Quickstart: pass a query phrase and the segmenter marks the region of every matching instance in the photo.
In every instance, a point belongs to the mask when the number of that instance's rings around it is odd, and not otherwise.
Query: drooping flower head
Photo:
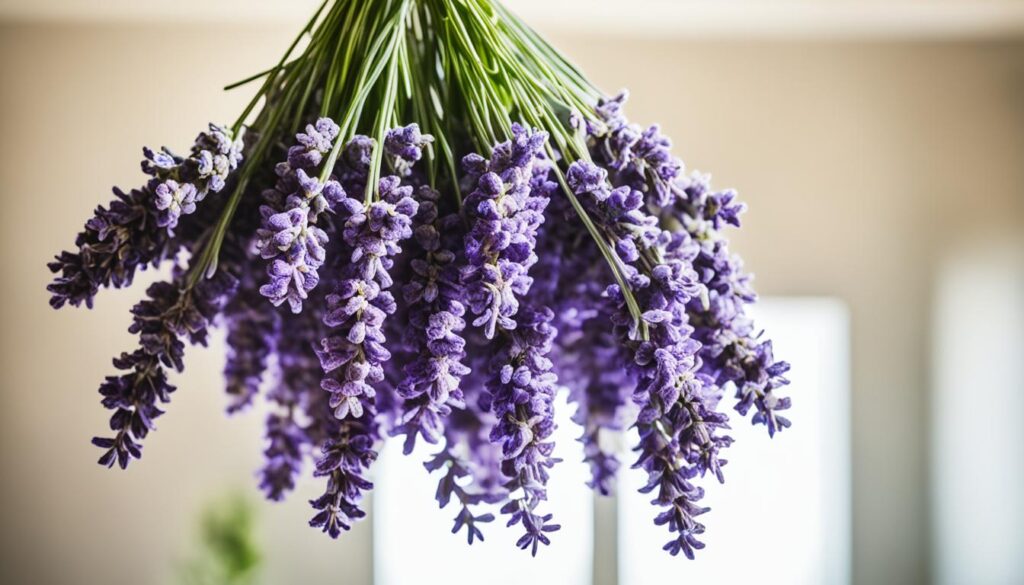
[[[502,472],[507,478],[505,488],[511,495],[500,511],[509,516],[509,525],[521,524],[525,532],[516,544],[536,554],[539,544],[549,544],[548,534],[560,526],[551,522],[552,516],[535,510],[546,497],[548,470],[558,461],[551,456],[554,445],[549,439],[555,427],[553,407],[556,380],[549,357],[556,332],[552,326],[553,312],[545,306],[522,306],[533,282],[528,270],[537,262],[537,237],[551,193],[543,172],[535,173],[536,164],[549,171],[542,154],[548,135],[513,125],[511,139],[494,147],[490,161],[474,155],[464,158],[463,166],[476,186],[465,201],[465,209],[472,222],[464,241],[467,264],[461,275],[472,313],[477,316],[472,325],[481,328],[486,339],[493,339],[482,405],[495,414],[497,421],[490,434],[491,441],[502,448]]]
[[[231,130],[211,123],[208,131],[198,134],[188,157],[177,157],[166,147],[157,152],[145,147],[141,170],[153,177],[150,186],[155,196],[154,202],[157,210],[157,225],[172,230],[176,227],[181,216],[195,213],[197,203],[205,199],[208,194],[220,192],[226,185],[229,175],[237,169],[242,160],[243,142],[240,137],[233,137]]]
[[[271,280],[260,288],[260,293],[268,298],[276,306],[287,302],[293,313],[301,312],[304,301],[319,282],[319,270],[326,258],[327,234],[318,223],[323,214],[330,212],[347,196],[338,180],[331,178],[321,182],[319,175],[324,174],[320,166],[333,147],[339,128],[331,119],[321,118],[313,125],[308,125],[305,132],[296,135],[296,144],[289,148],[286,161],[278,164],[275,169],[278,179],[274,189],[263,193],[267,203],[259,209],[264,222],[257,233],[255,245],[263,258],[269,261],[267,272]]]
[[[394,258],[401,250],[400,243],[412,236],[412,219],[418,208],[410,187],[401,185],[398,177],[381,179],[378,190],[380,198],[367,205],[349,198],[341,202],[345,214],[343,236],[349,255],[343,278],[328,297],[323,322],[330,329],[317,351],[324,373],[322,387],[330,396],[330,407],[341,422],[342,437],[327,443],[317,464],[316,475],[328,477],[327,492],[312,504],[319,512],[313,523],[333,537],[363,515],[358,506],[361,493],[373,486],[364,477],[364,471],[376,456],[375,444],[379,436],[379,427],[375,419],[376,384],[384,382],[384,365],[392,356],[385,346],[384,319],[396,311],[396,301],[389,290],[393,282],[389,271],[394,265]]]
[[[441,215],[438,206],[440,193],[428,186],[423,186],[417,191],[419,206],[415,219],[414,237],[419,254],[411,261],[409,282],[403,287],[404,300],[408,306],[409,327],[405,335],[406,343],[414,353],[404,369],[404,377],[397,389],[402,400],[401,419],[392,434],[406,436],[404,449],[407,454],[413,451],[417,435],[434,444],[444,435],[444,420],[453,408],[464,408],[465,402],[460,382],[470,371],[464,363],[466,341],[463,337],[465,308],[458,262],[462,231],[460,217],[456,214]]]

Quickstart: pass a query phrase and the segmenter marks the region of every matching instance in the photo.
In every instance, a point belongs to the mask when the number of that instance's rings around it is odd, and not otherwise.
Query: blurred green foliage
[[[256,537],[256,522],[253,504],[242,494],[233,494],[217,501],[207,507],[201,515],[198,538],[199,546],[194,558],[186,562],[180,572],[180,579],[183,585],[250,585],[256,583],[263,559]]]

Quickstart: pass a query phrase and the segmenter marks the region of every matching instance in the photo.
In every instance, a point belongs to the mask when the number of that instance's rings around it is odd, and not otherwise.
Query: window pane
[[[503,517],[493,510],[497,518],[482,528],[486,541],[467,545],[464,531],[457,535],[451,534],[452,521],[457,511],[455,503],[440,511],[434,497],[439,471],[429,476],[422,464],[436,448],[422,443],[411,456],[402,456],[401,441],[389,441],[378,464],[374,493],[374,559],[375,581],[378,585],[480,585],[525,585],[551,583],[562,585],[589,585],[591,578],[593,530],[593,494],[585,484],[589,477],[575,424],[570,421],[571,408],[562,395],[556,402],[557,423],[555,456],[564,459],[553,470],[549,485],[549,501],[543,506],[563,528],[551,535],[552,545],[539,549],[536,559],[514,546],[521,533],[522,527],[505,528]]]
[[[849,582],[849,419],[848,316],[844,305],[831,299],[764,299],[754,310],[755,321],[773,338],[776,357],[793,363],[788,391],[795,403],[788,414],[794,425],[771,440],[763,426],[754,427],[736,415],[730,434],[737,440],[724,457],[730,461],[725,468],[726,484],[719,485],[710,475],[703,484],[707,489],[705,503],[713,509],[700,518],[707,526],[705,550],[699,551],[695,561],[669,555],[660,548],[670,538],[666,528],[653,525],[655,509],[649,502],[650,497],[635,491],[644,484],[643,474],[631,469],[621,479],[619,506],[620,584],[643,585],[654,583],[681,583],[840,584]]]
[[[1024,583],[1024,426],[1020,421],[1024,405],[1024,275],[1024,241],[981,243],[961,246],[940,271],[934,317],[933,375],[935,390],[932,406],[932,516],[934,524],[933,558],[935,582],[944,585],[994,585]]]

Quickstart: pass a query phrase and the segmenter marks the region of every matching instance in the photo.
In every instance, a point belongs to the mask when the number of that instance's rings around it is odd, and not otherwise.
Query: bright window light
[[[556,402],[557,422],[555,456],[564,459],[554,468],[549,484],[549,500],[543,508],[553,513],[563,529],[551,535],[552,545],[540,549],[536,558],[517,548],[515,542],[521,534],[521,525],[506,529],[503,517],[494,510],[496,520],[483,526],[485,541],[467,545],[464,531],[456,535],[451,534],[452,521],[457,512],[455,502],[441,510],[433,498],[437,483],[437,474],[428,475],[422,464],[436,448],[420,443],[412,456],[402,456],[400,440],[389,441],[376,468],[373,508],[374,528],[374,580],[377,585],[525,585],[553,584],[566,585],[590,585],[592,578],[593,494],[585,484],[589,477],[576,427],[569,419],[573,409],[561,395]]]
[[[934,582],[940,585],[996,585],[1024,583],[1024,428],[1019,419],[1024,408],[1024,246],[1024,237],[1009,241],[980,242],[961,245],[940,269],[933,316],[932,481],[932,497]]]
[[[726,454],[725,485],[708,478],[705,503],[713,509],[701,518],[707,526],[704,540],[708,546],[692,561],[666,554],[660,546],[670,538],[666,528],[653,525],[654,509],[648,496],[635,491],[644,484],[642,474],[632,469],[621,478],[619,501],[619,549],[620,585],[645,585],[653,583],[757,583],[761,585],[849,584],[850,513],[849,492],[849,327],[846,306],[832,299],[764,299],[754,310],[755,321],[769,333],[774,342],[775,356],[793,363],[788,390],[795,404],[787,414],[794,426],[770,440],[763,426],[754,427],[736,415],[731,434],[737,441]]]

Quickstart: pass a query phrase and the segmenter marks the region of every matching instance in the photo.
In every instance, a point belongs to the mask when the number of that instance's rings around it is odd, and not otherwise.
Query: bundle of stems
[[[568,392],[595,491],[610,494],[621,463],[607,436],[637,428],[635,467],[647,474],[657,517],[673,534],[664,549],[692,557],[703,533],[700,479],[708,473],[723,481],[721,450],[731,445],[723,394],[734,392],[734,409],[774,433],[788,426],[789,399],[777,395],[789,365],[773,358],[772,345],[744,313],[757,296],[724,234],[744,210],[732,191],[713,191],[706,175],[686,172],[658,127],[640,128],[624,116],[625,95],[606,97],[565,57],[496,0],[324,0],[276,65],[227,87],[257,89],[232,126],[209,125],[185,155],[144,149],[147,183],[98,208],[70,250],[52,261],[51,305],[91,305],[100,288],[130,286],[136,271],[167,262],[172,276],[151,286],[132,312],[131,332],[139,334],[139,347],[113,360],[118,371],[99,387],[114,435],[95,438],[103,465],[125,467],[136,458],[173,390],[167,369],[182,371],[185,342],[205,344],[209,327],[226,326],[228,412],[244,411],[261,393],[270,405],[260,484],[270,499],[283,499],[308,463],[326,484],[310,524],[335,537],[364,515],[359,502],[371,485],[367,473],[386,437],[402,437],[408,455],[420,439],[440,449],[424,465],[439,475],[437,501],[458,506],[454,529],[479,540],[493,507],[524,531],[517,545],[534,553],[559,526],[545,509],[549,472],[559,461],[553,440],[555,395]]]

